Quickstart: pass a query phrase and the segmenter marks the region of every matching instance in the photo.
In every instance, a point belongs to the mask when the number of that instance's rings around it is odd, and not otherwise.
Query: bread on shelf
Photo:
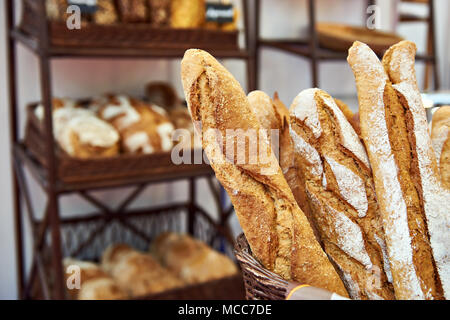
[[[55,139],[59,145],[69,156],[83,159],[101,157],[110,157],[119,154],[119,134],[113,127],[106,122],[100,119],[91,111],[85,108],[80,107],[76,101],[69,99],[63,99],[53,98],[53,131]],[[35,114],[38,119],[42,121],[44,117],[43,105],[35,108]]]
[[[185,95],[193,121],[201,121],[203,136],[203,147],[219,180],[229,194],[242,227],[255,257],[267,268],[279,274],[286,279],[290,279],[327,289],[345,296],[347,294],[342,282],[317,241],[304,213],[300,210],[284,177],[269,144],[259,132],[260,126],[259,122],[252,112],[245,94],[239,84],[228,71],[209,54],[201,50],[192,49],[185,52],[181,67],[181,74]],[[258,161],[254,163],[238,164],[235,158],[226,158],[226,154],[217,141],[215,135],[208,132],[218,132],[224,139],[227,130],[238,130],[237,129],[258,131],[261,154],[267,157],[267,161]],[[250,149],[249,143],[244,145],[245,151]]]
[[[125,153],[136,154],[150,154],[155,152],[170,151],[173,145],[172,139],[172,134],[174,129],[173,125],[168,118],[166,112],[161,108],[157,106],[148,104],[136,99],[122,95],[119,95],[110,97],[108,102],[100,108],[98,113],[100,118],[108,122],[115,127],[121,136],[122,149]]]
[[[150,251],[157,258],[160,263],[187,284],[195,284],[218,279],[230,276],[236,275],[238,270],[235,264],[231,259],[211,248],[204,243],[191,237],[186,234],[180,234],[167,232],[158,236],[152,244]]]
[[[119,19],[117,11],[115,4],[115,0],[97,0],[97,9],[93,15],[93,22],[100,25],[108,25],[115,24],[119,22]]]
[[[70,267],[75,267],[79,268],[80,283],[80,287],[67,290],[69,295],[72,299],[85,300],[109,300],[124,299],[128,297],[125,291],[120,288],[114,281],[109,274],[104,271],[100,266],[92,262],[78,260],[70,258],[66,258],[63,262],[66,278],[66,282],[70,281],[69,277],[75,275]]]
[[[171,12],[170,23],[172,28],[197,28],[201,27],[204,22],[205,18],[205,0],[171,0]]]
[[[403,41],[388,49],[381,63],[373,51],[363,43],[355,42],[349,52],[348,61],[354,72],[357,86],[360,109],[361,134],[366,146],[374,174],[376,192],[381,214],[393,279],[395,294],[397,299],[440,299],[444,293],[448,297],[449,265],[448,253],[449,233],[449,194],[440,186],[435,155],[432,149],[425,112],[417,85],[414,68],[415,45],[407,41]]]

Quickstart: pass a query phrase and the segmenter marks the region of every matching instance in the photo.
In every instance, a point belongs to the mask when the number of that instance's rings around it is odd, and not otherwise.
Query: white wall
[[[83,97],[102,93],[108,91],[115,91],[139,95],[143,94],[144,85],[151,80],[165,80],[172,81],[181,95],[181,85],[179,79],[179,61],[169,62],[165,61],[125,60],[88,60],[59,60],[52,63],[54,90],[56,96]],[[14,241],[10,184],[10,173],[8,117],[8,104],[6,90],[5,25],[4,10],[0,10],[0,101],[1,105],[0,130],[0,145],[4,156],[0,160],[0,176],[3,183],[0,188],[0,202],[3,210],[0,214],[0,298],[16,298]],[[262,57],[262,75],[261,88],[271,94],[277,89],[282,99],[288,104],[299,91],[310,86],[310,71],[308,63],[304,60],[272,50],[264,50]],[[306,2],[294,0],[263,0],[262,27],[262,34],[267,37],[287,37],[305,33],[306,22]],[[23,106],[27,103],[39,99],[38,67],[36,58],[20,45],[18,50],[20,90],[19,95],[22,129],[24,120]],[[319,0],[318,21],[345,21],[357,24],[363,23],[363,0]],[[321,87],[338,96],[355,95],[355,87],[350,68],[343,62],[325,63],[320,69]],[[439,52],[443,85],[448,89],[450,84],[449,73],[450,69],[448,21],[450,6],[447,0],[437,0]],[[138,205],[165,201],[185,197],[185,184],[181,183],[174,186],[154,186],[141,197]],[[74,197],[67,197],[61,202],[66,214],[92,209],[89,205]],[[237,61],[228,61],[224,63],[241,83],[245,83],[244,63]],[[382,26],[389,29],[391,23],[390,0],[382,0],[378,3],[382,9]],[[419,46],[423,46],[423,27],[418,26],[410,30],[404,29],[400,30],[410,39],[418,42]],[[123,193],[123,189],[108,194],[100,192],[96,194],[114,204]],[[44,202],[36,184],[32,184],[32,189],[37,192],[34,200],[38,208],[43,208]],[[204,203],[206,207],[213,208],[211,201]],[[28,254],[30,247],[28,238]]]

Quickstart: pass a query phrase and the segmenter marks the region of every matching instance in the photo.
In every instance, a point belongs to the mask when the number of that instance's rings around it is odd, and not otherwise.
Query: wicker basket
[[[81,29],[75,30],[69,30],[64,22],[48,21],[50,44],[54,46],[71,47],[116,48],[181,49],[195,48],[229,50],[238,50],[238,31],[224,31],[200,29],[188,29],[156,28],[144,23],[138,24],[119,23],[114,25],[99,25],[87,22],[82,24]],[[39,34],[39,15],[37,5],[35,0],[23,0],[23,13],[20,27],[22,31],[34,37],[38,38]]]
[[[124,243],[142,251],[147,251],[152,240],[162,232],[168,231],[184,233],[188,231],[189,209],[181,204],[157,208],[147,212],[131,212],[110,217],[102,215],[83,216],[75,218],[63,218],[61,222],[61,239],[63,256],[90,261],[98,261],[105,249],[110,245],[116,243]],[[146,296],[139,297],[135,299],[183,299],[195,300],[218,299],[245,299],[242,275],[238,275],[219,279]],[[199,211],[195,211],[193,215],[193,225],[192,236],[206,243],[213,248],[224,253],[234,260],[233,246],[228,237],[221,232],[212,222],[209,218]],[[51,242],[51,236],[49,232],[46,238],[44,259],[47,266],[47,274],[51,276],[51,256],[49,247]]]
[[[237,239],[235,246],[235,255],[241,267],[243,276],[246,295],[247,300],[284,300],[292,288],[296,287],[296,284],[285,280],[278,275],[265,269],[251,254],[251,250],[244,234],[241,234]]]
[[[373,49],[377,54],[381,55],[391,46],[403,40],[403,38],[391,33],[377,31],[365,28],[333,23],[318,23],[316,26],[320,45],[325,48],[333,50],[346,52],[352,45],[354,41],[360,41],[365,43]]]
[[[58,164],[58,178],[65,183],[75,183],[137,177],[153,175],[160,175],[176,173],[181,175],[187,173],[194,172],[207,172],[212,171],[208,165],[204,163],[200,164],[183,164],[175,165],[171,159],[171,152],[163,152],[146,155],[136,155],[122,154],[114,157],[90,159],[79,159],[71,157],[68,155],[56,145],[55,148]],[[30,151],[33,156],[42,166],[47,167],[47,156],[45,144],[45,137],[44,124],[36,116],[34,110],[38,104],[34,103],[27,106],[27,122],[25,132],[25,145]]]

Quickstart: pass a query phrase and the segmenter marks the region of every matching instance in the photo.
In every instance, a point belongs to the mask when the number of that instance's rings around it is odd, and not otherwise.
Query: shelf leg
[[[14,168],[14,154],[12,151],[14,146],[18,140],[18,132],[17,128],[18,124],[17,107],[17,94],[16,55],[16,47],[13,39],[11,38],[10,33],[14,27],[14,17],[15,5],[14,1],[7,0],[5,3],[5,8],[7,32],[7,57],[8,61],[7,65],[8,71],[9,93],[9,104],[11,156],[12,157],[11,168]],[[25,277],[24,262],[22,215],[22,209],[20,201],[20,192],[17,179],[14,173],[12,176],[12,188],[14,219],[16,254],[16,261],[18,298],[20,299],[24,298]]]
[[[315,0],[309,0],[309,6],[308,10],[309,18],[310,42],[311,60],[310,62],[311,66],[312,83],[312,87],[319,87],[318,70],[318,63],[317,54],[318,42],[316,30],[316,23]]]
[[[196,209],[196,178],[190,178],[189,181],[189,194],[188,215],[188,233],[192,235],[194,235],[195,230],[194,226]]]

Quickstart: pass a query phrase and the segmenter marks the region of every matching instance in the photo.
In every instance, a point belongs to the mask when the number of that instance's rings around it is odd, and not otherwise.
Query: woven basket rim
[[[252,254],[251,249],[244,234],[242,233],[237,237],[234,250],[237,260],[239,263],[243,272],[244,278],[244,282],[248,299],[263,299],[278,300],[285,299],[289,289],[294,285],[293,283],[284,279],[277,274],[265,268]]]

